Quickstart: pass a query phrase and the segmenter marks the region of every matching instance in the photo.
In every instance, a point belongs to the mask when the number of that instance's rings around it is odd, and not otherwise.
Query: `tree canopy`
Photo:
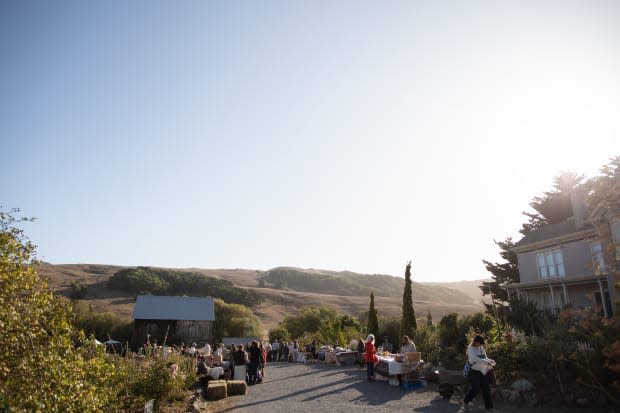
[[[412,293],[411,268],[411,262],[409,261],[406,267],[405,276],[405,284],[403,293],[402,312],[400,330],[400,336],[407,335],[413,338],[416,328],[417,330],[417,323],[413,306]]]
[[[122,372],[104,356],[101,349],[97,349],[76,330],[72,323],[72,309],[69,301],[52,293],[45,282],[36,272],[35,248],[17,226],[23,220],[12,217],[18,211],[0,212],[0,332],[0,403],[4,402],[14,412],[89,412],[118,410],[118,383],[123,377]]]
[[[261,295],[249,290],[237,287],[228,280],[218,279],[197,273],[178,271],[167,269],[144,267],[122,269],[114,274],[108,282],[110,287],[127,291],[138,294],[173,295],[202,296],[210,296],[221,299],[229,303],[235,303],[250,306],[261,303],[264,299]]]
[[[551,191],[544,192],[543,196],[536,197],[530,202],[530,206],[535,212],[523,212],[523,214],[529,218],[528,222],[524,223],[520,231],[524,235],[547,224],[560,223],[573,215],[571,199],[571,195],[583,185],[584,181],[584,176],[568,171],[564,171],[553,179],[553,187]]]
[[[378,312],[375,306],[374,294],[372,291],[370,294],[370,300],[368,316],[367,329],[367,333],[372,333],[376,335],[379,334],[379,329]]]

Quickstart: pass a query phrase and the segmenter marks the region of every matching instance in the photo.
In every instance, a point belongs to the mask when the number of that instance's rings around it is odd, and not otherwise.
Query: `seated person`
[[[384,342],[383,340],[382,347],[383,351],[388,351],[386,352],[392,353],[393,350],[392,343],[389,342],[389,338],[387,336],[385,337],[384,338]]]
[[[403,336],[403,340],[402,345],[399,351],[400,354],[404,354],[407,352],[414,352],[416,351],[416,347],[412,340],[411,341],[407,335]]]
[[[197,367],[197,374],[201,375],[205,375],[208,374],[208,366],[204,356],[201,356]]]

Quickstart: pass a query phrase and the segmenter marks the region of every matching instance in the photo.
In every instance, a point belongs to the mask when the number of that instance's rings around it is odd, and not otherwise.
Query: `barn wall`
[[[159,320],[134,320],[134,332],[132,341],[132,345],[134,349],[144,345],[148,334],[152,343],[155,338],[160,346],[163,342],[168,327],[168,338],[182,341],[188,344],[195,342],[202,346],[205,343],[212,343],[213,337],[213,321]]]
[[[213,335],[213,321],[187,321],[179,320],[177,323],[176,336],[189,344],[190,343],[195,342],[201,346],[207,343],[212,343]]]

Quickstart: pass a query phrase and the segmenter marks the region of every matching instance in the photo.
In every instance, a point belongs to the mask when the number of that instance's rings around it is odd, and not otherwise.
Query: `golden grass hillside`
[[[366,292],[371,290],[375,291],[375,304],[380,316],[399,316],[403,297],[399,292],[399,283],[405,285],[402,278],[381,275],[377,276],[319,270],[307,270],[283,268],[266,271],[239,269],[202,269],[194,268],[178,270],[203,274],[210,277],[228,280],[238,287],[254,290],[265,298],[264,302],[252,307],[260,319],[265,333],[276,326],[287,314],[295,314],[300,308],[316,305],[326,305],[353,316],[357,316],[368,310],[369,296]],[[69,296],[72,283],[79,282],[87,287],[87,294],[85,298],[93,310],[113,312],[130,319],[135,303],[135,295],[122,291],[112,289],[107,286],[108,279],[123,267],[111,265],[83,264],[54,265],[42,263],[37,271],[48,280],[51,288],[61,294]],[[429,310],[435,321],[439,321],[443,315],[452,312],[463,314],[469,314],[483,310],[481,293],[475,287],[476,282],[469,282],[444,284],[438,283],[413,283],[413,296],[416,315],[421,318],[426,316]],[[273,289],[273,275],[270,271],[278,270],[277,274],[281,274],[284,269],[286,274],[293,273],[294,277],[288,279],[291,285]],[[321,291],[310,291],[311,285],[301,284],[293,280],[304,279],[305,274],[310,279],[320,278],[316,289]],[[350,295],[347,285],[352,282],[364,286],[364,292],[357,295]],[[329,285],[332,291],[341,290],[347,294],[330,294],[322,289],[321,285]],[[385,291],[391,291],[390,295],[386,295]],[[260,282],[264,287],[258,288]]]

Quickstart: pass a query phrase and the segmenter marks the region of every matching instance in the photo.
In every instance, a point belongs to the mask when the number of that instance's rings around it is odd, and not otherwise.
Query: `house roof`
[[[546,241],[552,243],[557,240],[573,235],[579,235],[588,232],[593,231],[594,227],[588,223],[577,229],[573,220],[567,220],[559,223],[547,224],[527,234],[513,246],[513,249],[518,250],[524,250],[524,247],[535,244],[538,246]]]
[[[164,320],[207,321],[215,321],[214,303],[212,297],[190,297],[168,296],[160,296],[138,295],[132,319]]]

